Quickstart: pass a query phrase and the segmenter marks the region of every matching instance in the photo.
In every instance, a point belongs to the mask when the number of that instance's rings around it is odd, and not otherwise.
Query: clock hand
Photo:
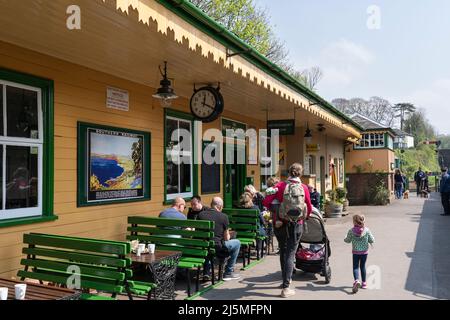
[[[211,109],[214,109],[214,107],[207,104],[203,103],[203,105]]]

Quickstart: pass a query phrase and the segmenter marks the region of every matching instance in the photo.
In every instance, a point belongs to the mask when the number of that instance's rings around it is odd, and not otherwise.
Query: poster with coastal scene
[[[147,178],[148,173],[148,161],[144,154],[149,152],[149,133],[138,132],[122,129],[113,130],[109,128],[104,128],[88,126],[82,124],[81,134],[85,139],[86,145],[80,147],[82,155],[85,159],[84,166],[84,178],[82,183],[84,184],[84,199],[80,199],[81,205],[100,204],[107,202],[126,201],[130,201],[149,198],[149,194]]]

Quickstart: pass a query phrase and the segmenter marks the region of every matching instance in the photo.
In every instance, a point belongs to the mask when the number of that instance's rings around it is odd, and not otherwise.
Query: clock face
[[[211,121],[215,119],[222,111],[222,103],[220,100],[221,95],[216,92],[214,88],[207,87],[197,90],[193,95],[191,99],[191,110],[194,115],[205,122]]]

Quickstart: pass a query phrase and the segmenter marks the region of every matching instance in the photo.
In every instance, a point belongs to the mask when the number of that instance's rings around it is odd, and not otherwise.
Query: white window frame
[[[4,220],[30,217],[43,216],[43,143],[44,143],[42,99],[42,92],[40,88],[25,85],[0,79],[0,85],[3,91],[3,132],[0,132],[0,144],[3,149],[2,168],[2,204],[0,208],[0,221]],[[6,146],[35,147],[38,149],[38,202],[36,207],[28,208],[10,209],[6,209]],[[9,137],[5,135],[7,132],[7,106],[6,87],[8,86],[32,91],[37,92],[38,126],[38,139],[14,137]]]
[[[381,133],[367,133],[363,134],[361,139],[360,144],[355,146],[355,149],[376,149],[385,148],[385,134]],[[363,145],[366,144],[368,145]]]
[[[272,148],[272,141],[270,136],[265,135],[261,135],[260,138],[260,142],[264,143],[267,149],[265,155],[260,154],[260,180],[261,190],[264,191],[267,189],[267,180],[263,182],[263,177],[267,179],[275,174],[269,170],[272,168],[274,160],[274,156]],[[263,168],[263,164],[269,164],[270,162],[270,168],[264,167]],[[270,156],[266,155],[270,152]]]
[[[193,170],[194,166],[193,159],[193,137],[192,139],[193,126],[192,121],[187,119],[179,118],[172,116],[166,116],[165,121],[170,120],[175,120],[173,121],[188,123],[190,130],[190,145],[191,151],[182,151],[174,150],[168,151],[166,146],[163,147],[166,148],[165,155],[166,155],[165,162],[166,160],[165,167],[167,171],[167,161],[169,157],[178,156],[190,157],[191,161],[190,166],[190,178],[191,186],[190,184],[191,191],[182,193],[171,194],[167,193],[167,186],[165,186],[166,190],[166,200],[170,201],[178,197],[185,198],[192,198],[194,194],[194,175]],[[179,179],[178,184],[178,190],[181,190],[180,178],[181,166],[178,166],[178,175]],[[167,132],[163,133],[167,135]],[[172,137],[166,137],[169,139]],[[166,176],[167,172],[164,173]]]

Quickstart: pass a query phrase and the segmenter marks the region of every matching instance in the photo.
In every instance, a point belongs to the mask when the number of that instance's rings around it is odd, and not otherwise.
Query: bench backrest
[[[18,272],[19,277],[51,282],[63,285],[76,284],[76,279],[74,275],[80,275],[80,289],[93,289],[113,293],[120,293],[125,292],[126,280],[132,278],[131,259],[125,256],[131,253],[131,244],[126,242],[94,239],[35,233],[30,233],[23,236],[24,244],[29,245],[21,251],[28,256],[20,262],[26,268]]]
[[[236,231],[237,238],[247,238],[256,239],[258,234],[258,230],[259,214],[258,210],[254,209],[243,209],[229,208],[225,208],[221,211],[229,216],[230,228]]]
[[[152,217],[133,216],[128,218],[129,225],[128,230],[127,240],[138,240],[144,242],[149,242],[157,245],[157,249],[164,250],[181,251],[183,257],[207,257],[211,252],[214,247],[214,222],[201,220],[183,220]],[[169,237],[170,235],[177,236],[177,238]],[[189,228],[192,230],[185,230]]]

